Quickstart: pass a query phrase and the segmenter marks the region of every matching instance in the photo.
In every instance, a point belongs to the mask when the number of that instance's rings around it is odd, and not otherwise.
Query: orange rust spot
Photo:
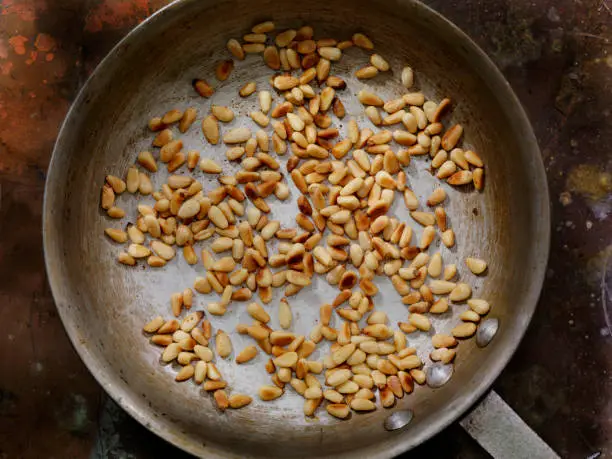
[[[18,36],[14,36],[9,39],[9,43],[13,49],[16,54],[20,55],[24,55],[26,52],[25,44],[29,41],[28,38],[20,35],[16,35]]]
[[[44,52],[48,52],[54,50],[56,46],[56,42],[54,38],[47,34],[43,33],[39,33],[35,40],[35,47],[40,51]]]
[[[2,59],[6,59],[8,56],[8,50],[6,42],[4,39],[0,39],[0,58]]]
[[[29,65],[30,65],[36,61],[38,54],[38,52],[36,51],[31,51],[30,54],[30,58],[26,60],[26,64]]]
[[[90,12],[86,19],[85,29],[89,32],[98,32],[105,28],[118,29],[132,26],[138,23],[147,17],[151,12],[149,5],[149,0],[103,0],[103,2]]]
[[[0,71],[2,74],[3,75],[9,75],[13,67],[13,63],[9,61],[10,62],[4,62],[0,64]]]
[[[37,10],[40,11],[47,9],[44,1],[33,1],[25,2],[21,0],[4,0],[2,3],[2,7],[0,11],[3,16],[15,14],[22,20],[27,22],[31,22],[37,19]]]
[[[37,94],[34,98],[31,90],[22,95],[19,91],[0,93],[0,137],[4,152],[1,159],[0,171],[17,173],[26,171],[33,166],[46,168],[48,161],[48,153],[52,147],[56,137],[60,122],[64,117],[69,106],[69,102],[54,92],[44,96]],[[10,111],[10,115],[2,120],[4,110]],[[27,120],[26,124],[23,120]]]
[[[47,62],[51,62],[54,58],[54,53],[47,53],[45,57],[45,59]]]

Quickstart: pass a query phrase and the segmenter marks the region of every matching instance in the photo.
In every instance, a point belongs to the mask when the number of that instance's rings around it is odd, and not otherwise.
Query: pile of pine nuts
[[[142,151],[124,179],[109,174],[102,188],[101,205],[111,219],[124,219],[126,212],[115,204],[115,196],[124,192],[155,197],[155,206],[139,205],[135,224],[128,224],[126,229],[106,228],[107,237],[128,247],[118,255],[118,262],[131,267],[143,259],[154,269],[170,263],[179,248],[188,264],[203,263],[207,274],[196,278],[192,287],[173,294],[170,301],[174,319],[155,318],[143,327],[153,344],[163,347],[161,361],[179,363],[176,381],[192,380],[212,393],[219,410],[244,407],[253,401],[250,395],[226,393],[226,383],[214,362],[215,357],[227,359],[233,355],[231,336],[220,328],[214,334],[203,310],[191,311],[195,294],[218,293],[219,300],[206,305],[209,316],[224,315],[231,302],[245,302],[253,324],[239,324],[235,332],[251,337],[255,343],[235,352],[235,363],[241,365],[255,358],[261,350],[270,356],[265,366],[272,383],[259,388],[258,397],[266,402],[282,396],[288,383],[304,400],[304,413],[311,417],[324,399],[328,413],[344,420],[351,412],[376,410],[376,389],[381,406],[387,408],[427,379],[422,361],[407,343],[406,334],[431,330],[430,314],[443,314],[455,303],[467,302],[470,308],[460,315],[461,323],[448,334],[433,334],[430,360],[450,364],[455,359],[458,340],[474,336],[481,317],[489,312],[489,302],[472,297],[470,284],[456,281],[457,265],[444,263],[440,253],[427,253],[437,236],[447,248],[456,244],[453,229],[448,227],[444,203],[448,195],[441,186],[426,198],[427,207],[423,210],[415,193],[407,187],[405,168],[414,156],[430,156],[434,176],[450,185],[483,189],[484,164],[476,152],[459,148],[464,128],[457,123],[445,129],[442,120],[452,101],[432,102],[419,92],[409,92],[415,78],[409,66],[400,71],[405,94],[386,102],[374,93],[362,89],[357,95],[372,126],[362,127],[352,118],[343,137],[332,121],[346,117],[340,96],[347,83],[330,71],[346,49],[355,46],[369,53],[375,46],[367,36],[357,32],[351,40],[313,39],[313,27],[285,30],[272,37],[275,27],[271,21],[256,25],[242,40],[230,39],[226,45],[234,59],[243,60],[246,54],[262,54],[265,64],[274,71],[268,89],[258,89],[256,82],[246,82],[237,95],[246,99],[257,92],[259,109],[249,113],[257,131],[244,127],[222,129],[235,115],[229,107],[213,105],[200,123],[206,143],[227,145],[226,160],[241,164],[235,175],[223,175],[223,165],[193,150],[185,152],[180,138],[198,118],[197,108],[173,109],[149,121],[149,129],[155,133],[152,151]],[[309,287],[314,274],[321,274],[340,292],[327,304],[320,305],[320,319],[308,337],[291,333],[293,314],[288,298]],[[388,276],[410,314],[393,330],[384,311],[375,309],[376,275]],[[270,196],[283,200],[298,192],[295,227],[284,227],[271,217]],[[425,229],[415,245],[411,225],[386,214],[399,192],[414,222]],[[379,54],[370,54],[370,65],[355,71],[356,78],[368,79],[391,69],[389,63]],[[263,305],[272,302],[272,288],[285,288],[276,312],[282,329],[269,328],[270,312],[252,299],[256,292]],[[162,162],[171,174],[182,168],[185,174],[169,176],[159,190],[154,190],[148,174],[157,172]],[[219,187],[207,191],[190,173],[196,169],[218,178]],[[192,86],[201,97],[214,98],[215,88],[204,79],[195,79]],[[226,81],[234,67],[233,59],[221,61],[214,72],[218,81]],[[332,342],[330,353],[321,361],[308,359],[322,340]],[[469,257],[464,262],[474,275],[486,274],[486,261]],[[274,238],[278,241],[276,254],[267,246]],[[335,312],[340,324],[336,329],[330,325]],[[208,239],[210,243],[197,254],[196,247]],[[273,127],[271,139],[264,128]],[[281,165],[278,157],[289,156]]]

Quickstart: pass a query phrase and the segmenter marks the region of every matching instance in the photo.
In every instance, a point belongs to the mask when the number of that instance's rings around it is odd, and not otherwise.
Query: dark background
[[[524,104],[536,133],[548,175],[553,219],[551,257],[543,293],[533,323],[513,360],[493,387],[539,435],[564,458],[612,457],[612,331],[610,327],[612,278],[612,217],[612,168],[610,112],[612,73],[611,39],[612,5],[603,0],[490,0],[428,1],[470,35],[499,66]],[[0,458],[142,458],[185,455],[144,429],[108,399],[74,352],[61,325],[46,281],[41,241],[41,210],[46,171],[58,128],[81,84],[109,49],[136,24],[166,3],[160,0],[2,0],[0,10]],[[453,426],[406,457],[488,457],[459,426]]]

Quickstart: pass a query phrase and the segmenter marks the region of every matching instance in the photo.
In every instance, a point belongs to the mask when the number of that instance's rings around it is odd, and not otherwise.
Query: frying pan
[[[69,336],[86,365],[111,397],[147,428],[192,454],[209,457],[391,457],[416,446],[454,421],[482,396],[510,359],[530,321],[541,289],[549,245],[549,217],[547,185],[538,147],[525,113],[502,75],[478,47],[456,27],[424,5],[414,1],[313,0],[306,3],[269,1],[183,0],[166,7],[132,31],[100,64],[76,99],[62,127],[49,169],[44,206],[44,242],[47,270],[55,301]],[[450,195],[447,211],[458,241],[451,251],[436,243],[446,262],[457,262],[460,277],[473,285],[474,295],[488,300],[493,306],[489,317],[499,319],[499,331],[489,346],[479,349],[471,339],[460,344],[452,379],[440,388],[419,387],[390,410],[380,409],[366,415],[354,414],[346,421],[334,420],[321,408],[314,419],[303,417],[301,397],[289,390],[278,400],[267,404],[256,399],[257,386],[270,382],[263,369],[264,355],[240,368],[229,360],[218,364],[231,389],[256,396],[252,406],[219,414],[208,396],[192,383],[174,383],[175,367],[159,365],[160,349],[150,345],[140,331],[144,323],[159,314],[169,318],[169,295],[191,285],[203,268],[188,266],[180,256],[163,269],[129,268],[116,263],[118,247],[102,236],[105,227],[122,227],[134,220],[136,199],[122,195],[119,202],[129,216],[119,223],[108,219],[99,209],[99,190],[107,173],[123,176],[139,151],[152,148],[146,120],[174,108],[198,107],[200,120],[212,103],[229,105],[240,115],[232,126],[249,123],[245,115],[256,106],[256,100],[236,97],[239,86],[249,80],[256,80],[260,88],[267,87],[270,72],[256,55],[238,63],[230,79],[217,85],[217,93],[209,100],[199,98],[190,85],[194,77],[213,79],[215,64],[228,56],[225,44],[229,38],[242,36],[253,24],[273,18],[279,30],[311,24],[319,37],[347,38],[361,30],[373,39],[377,52],[388,59],[393,71],[367,83],[385,99],[401,94],[398,72],[408,63],[416,70],[416,87],[434,100],[452,97],[454,109],[445,122],[461,122],[466,128],[464,144],[478,152],[487,166],[485,191],[447,189]],[[296,318],[295,333],[306,333],[315,323],[320,303],[329,302],[337,293],[321,279],[291,300]],[[351,76],[355,68],[366,63],[368,56],[359,49],[350,49],[339,63],[336,72],[346,77],[350,88],[341,95],[349,113],[366,126],[354,94],[365,84]],[[375,304],[388,313],[392,323],[406,319],[407,312],[388,281],[381,278]],[[428,171],[428,160],[416,158],[406,170],[412,188],[423,198],[439,183]],[[244,304],[236,303],[223,318],[211,318],[214,327],[230,331],[235,350],[251,343],[233,331],[236,323],[248,321]],[[197,123],[183,139],[186,146],[216,158],[231,172],[221,147],[205,146]],[[296,190],[292,188],[292,200],[272,203],[272,217],[289,226],[295,213]],[[415,417],[406,428],[388,433],[382,425],[391,412],[410,409]],[[473,254],[489,261],[488,276],[476,278],[465,267],[463,259]],[[435,332],[448,332],[465,306],[459,305],[433,322]],[[416,332],[407,337],[428,365],[430,335]],[[214,298],[198,296],[195,308],[202,309]],[[267,308],[275,318],[278,294]],[[163,184],[165,173],[153,176],[155,186]],[[206,191],[214,182],[201,176]],[[393,211],[408,221],[398,205]]]

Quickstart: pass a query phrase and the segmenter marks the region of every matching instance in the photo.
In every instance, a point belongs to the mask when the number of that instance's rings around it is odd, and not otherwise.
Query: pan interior
[[[533,135],[507,85],[461,33],[419,3],[395,1],[377,3],[343,0],[331,2],[315,0],[305,8],[298,3],[187,0],[168,7],[130,35],[98,69],[70,113],[57,144],[48,181],[45,215],[45,246],[50,280],[58,307],[73,342],[98,380],[135,417],[162,436],[190,452],[209,457],[267,457],[344,455],[354,457],[388,457],[420,443],[457,417],[494,380],[520,339],[535,306],[547,252],[546,188]],[[457,263],[460,278],[473,285],[474,295],[488,300],[501,324],[499,335],[487,349],[477,349],[471,339],[459,346],[454,379],[440,390],[418,387],[413,394],[398,401],[397,408],[411,408],[416,416],[406,431],[388,433],[382,423],[392,411],[382,409],[341,422],[329,418],[322,408],[314,420],[302,415],[303,400],[289,388],[281,399],[270,403],[257,401],[257,387],[270,381],[263,368],[264,354],[243,367],[217,358],[219,368],[233,391],[251,394],[255,400],[249,408],[218,414],[209,397],[191,383],[174,383],[175,368],[159,365],[160,348],[150,345],[141,332],[143,323],[157,315],[170,317],[169,295],[190,286],[204,268],[188,266],[180,255],[163,269],[127,268],[116,263],[117,246],[102,236],[105,227],[122,227],[136,215],[136,199],[124,195],[118,200],[129,216],[120,223],[108,220],[99,209],[99,193],[106,174],[123,176],[140,151],[151,149],[152,136],[146,127],[147,120],[172,108],[197,107],[198,121],[183,138],[185,150],[196,149],[221,163],[227,172],[235,170],[224,157],[225,147],[205,145],[198,123],[213,104],[230,105],[237,119],[221,129],[243,125],[257,128],[246,116],[258,107],[256,95],[242,100],[236,92],[247,81],[256,81],[259,89],[269,89],[269,70],[258,55],[236,62],[236,69],[209,100],[198,97],[190,83],[197,76],[214,82],[214,64],[229,57],[225,44],[229,38],[242,36],[255,23],[272,18],[279,29],[312,24],[318,37],[347,38],[361,30],[375,41],[376,51],[389,61],[393,70],[364,84],[351,75],[368,60],[368,54],[357,48],[348,50],[333,72],[347,79],[348,89],[338,92],[349,113],[363,127],[369,125],[355,96],[366,85],[386,100],[401,95],[400,68],[409,63],[416,71],[416,88],[437,101],[450,96],[454,109],[444,122],[465,125],[464,144],[476,150],[486,163],[486,184],[483,193],[446,188],[450,196],[445,208],[457,236],[457,246],[449,251],[437,240],[429,253],[441,252],[446,263]],[[338,293],[320,277],[314,285],[291,299],[297,332],[307,334],[318,318],[318,308]],[[440,182],[429,173],[429,158],[415,158],[406,170],[410,186],[423,201]],[[431,334],[409,334],[408,341],[428,363],[430,335],[452,329],[465,305],[434,320]],[[234,332],[235,324],[249,322],[244,303],[233,303],[224,318],[211,317],[214,327],[230,332],[235,351],[252,342]],[[407,311],[388,280],[375,279],[382,292],[374,299],[377,307],[386,311],[392,324],[407,318]],[[284,203],[272,199],[272,218],[292,227],[297,193],[291,182],[292,198]],[[470,274],[462,261],[467,256],[480,256],[489,262],[488,275],[480,279]],[[412,225],[418,238],[422,229],[405,214],[399,192],[393,212]],[[278,292],[268,308],[277,328]],[[201,308],[218,297],[197,295],[195,308]],[[215,186],[214,181],[197,172],[207,191]],[[162,171],[152,178],[157,188],[168,176]],[[342,122],[337,125],[343,135],[347,128]],[[323,357],[323,345],[315,356]]]

